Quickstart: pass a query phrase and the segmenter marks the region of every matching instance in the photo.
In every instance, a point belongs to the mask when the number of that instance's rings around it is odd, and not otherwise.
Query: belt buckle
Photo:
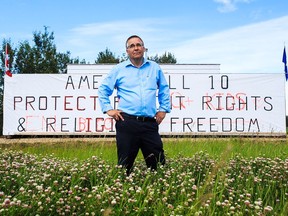
[[[144,122],[145,121],[145,117],[139,116],[137,116],[136,119],[138,121],[140,121]]]

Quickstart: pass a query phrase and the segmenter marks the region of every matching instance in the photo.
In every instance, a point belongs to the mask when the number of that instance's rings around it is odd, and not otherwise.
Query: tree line
[[[33,44],[31,45],[27,40],[20,42],[17,47],[13,47],[12,44],[11,39],[3,39],[2,43],[2,47],[0,55],[1,60],[2,64],[0,69],[3,76],[5,68],[5,48],[8,44],[9,55],[10,71],[13,73],[33,74],[34,73],[67,73],[67,64],[87,64],[85,59],[80,60],[79,57],[73,59],[69,50],[63,53],[57,51],[57,48],[54,41],[54,32],[49,32],[47,27],[44,26],[44,32],[38,31],[33,32]],[[127,59],[126,53],[124,53],[120,56],[116,57],[114,53],[107,48],[106,50],[99,52],[94,63],[98,64],[109,63],[118,63],[123,61]],[[177,61],[173,54],[166,52],[162,55],[157,55],[148,57],[148,59],[156,61],[158,63],[168,63],[175,64]]]
[[[14,46],[11,39],[3,39],[0,55],[1,62],[0,73],[1,71],[0,82],[0,134],[2,134],[3,114],[3,92],[4,86],[5,64],[5,50],[7,45],[9,57],[9,70],[14,74],[40,74],[38,73],[48,74],[67,73],[67,64],[90,64],[84,59],[80,60],[80,57],[73,58],[70,51],[62,52],[58,52],[54,39],[54,32],[49,32],[48,27],[44,26],[44,32],[38,31],[33,32],[32,45],[27,40],[19,42],[18,46]],[[103,51],[99,52],[94,62],[95,64],[116,63],[124,61],[129,57],[124,53],[117,57],[108,47]],[[162,55],[148,56],[147,58],[158,63],[165,63],[176,64],[177,60],[173,54],[169,52],[166,52]]]

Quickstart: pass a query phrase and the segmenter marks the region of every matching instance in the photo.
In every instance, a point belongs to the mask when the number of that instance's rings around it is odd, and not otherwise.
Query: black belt
[[[155,122],[156,120],[155,118],[142,116],[138,116],[132,115],[125,113],[121,113],[121,115],[125,118],[123,119],[128,118],[133,119],[138,121],[145,122]]]

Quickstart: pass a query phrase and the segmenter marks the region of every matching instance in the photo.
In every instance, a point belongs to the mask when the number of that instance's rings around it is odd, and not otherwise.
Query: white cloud
[[[152,44],[156,44],[155,48],[156,48],[162,45],[166,47],[165,40],[170,40],[174,38],[172,34],[178,35],[178,33],[166,29],[169,29],[171,24],[177,21],[171,19],[158,19],[148,18],[146,19],[139,19],[115,21],[99,23],[84,24],[76,28],[71,29],[69,35],[62,38],[63,42],[62,44],[60,41],[59,46],[63,45],[63,48],[59,48],[64,50],[64,46],[68,47],[72,54],[75,53],[81,58],[86,58],[86,60],[92,62],[96,59],[99,52],[104,51],[107,47],[113,52],[117,51],[116,56],[120,56],[125,50],[125,41],[131,34],[136,34],[142,37],[146,45]],[[170,37],[166,37],[168,34]]]
[[[249,25],[221,32],[204,37],[187,41],[180,46],[176,46],[170,49],[177,59],[177,63],[217,63],[221,64],[221,71],[227,73],[231,72],[248,73],[252,72],[261,73],[281,73],[283,69],[283,63],[281,62],[283,49],[285,40],[288,41],[288,15],[280,18],[264,22]]]
[[[241,3],[249,3],[253,0],[214,0],[214,2],[218,3],[222,6],[220,6],[217,8],[219,12],[225,13],[229,12],[233,12],[233,11],[237,10],[237,8],[236,4]]]
[[[93,63],[99,52],[108,48],[118,56],[125,52],[125,40],[132,34],[139,34],[144,40],[146,45],[149,50],[148,55],[152,56],[156,54],[162,55],[165,51],[172,52],[177,59],[177,63],[198,64],[210,64],[214,63],[221,64],[221,71],[226,73],[231,72],[241,72],[239,73],[254,72],[273,73],[282,72],[283,66],[281,61],[284,42],[288,40],[288,15],[280,18],[236,28],[193,39],[193,29],[180,29],[176,30],[170,26],[173,20],[155,19],[141,19],[89,24],[72,29],[69,36],[63,37],[63,42],[57,43],[59,46],[63,46],[62,50],[70,50],[73,58],[75,53],[81,58],[85,58],[89,62]],[[184,35],[191,35],[189,40],[180,37]]]

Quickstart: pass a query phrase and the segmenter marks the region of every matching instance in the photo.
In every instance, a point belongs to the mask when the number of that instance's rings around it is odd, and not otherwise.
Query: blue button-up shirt
[[[170,104],[170,98],[169,87],[162,71],[159,65],[152,61],[144,59],[144,61],[140,68],[135,67],[130,60],[125,61],[115,66],[103,81],[98,90],[98,95],[102,111],[105,113],[114,108],[112,108],[109,97],[112,95],[114,89],[117,89],[118,105],[118,109],[124,112],[132,115],[154,117],[157,111],[170,112],[171,107]],[[157,99],[158,98],[159,107],[156,107]]]

